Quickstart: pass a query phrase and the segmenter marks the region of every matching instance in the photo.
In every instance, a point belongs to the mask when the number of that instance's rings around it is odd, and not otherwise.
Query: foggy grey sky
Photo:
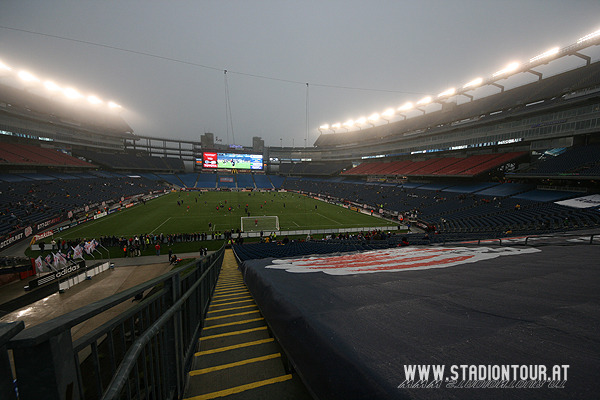
[[[253,136],[263,137],[267,146],[279,146],[281,137],[284,146],[303,146],[306,135],[306,81],[309,85],[309,146],[317,139],[319,126],[358,118],[431,95],[435,96],[450,87],[459,87],[479,76],[486,78],[515,60],[523,62],[555,46],[563,47],[576,42],[579,37],[600,29],[600,2],[596,0],[456,1],[430,0],[410,1],[262,1],[66,1],[0,0],[0,26],[42,33],[46,36],[0,28],[0,61],[18,70],[25,69],[41,79],[50,79],[62,86],[73,86],[84,94],[94,94],[105,100],[113,100],[124,106],[123,117],[136,134],[193,140],[198,140],[203,132],[212,132],[227,143],[227,129],[224,70],[229,70],[227,77],[235,143],[248,146]],[[582,59],[570,57],[552,67],[561,71],[583,64]],[[154,55],[158,58],[51,37],[57,36]],[[522,74],[518,79],[531,81],[536,78],[530,74]],[[375,89],[379,91],[344,89],[330,86]],[[587,52],[597,59],[600,52],[595,48]],[[11,84],[11,77],[0,77],[0,83]],[[231,126],[228,141],[233,142]]]

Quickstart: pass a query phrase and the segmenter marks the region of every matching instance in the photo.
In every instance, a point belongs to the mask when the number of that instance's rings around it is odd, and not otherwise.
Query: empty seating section
[[[184,185],[180,178],[175,174],[156,174],[158,177],[173,185],[180,187],[184,187]]]
[[[251,174],[238,174],[236,175],[237,181],[237,187],[240,189],[251,188],[251,189],[255,188],[253,177]]]
[[[515,153],[507,153],[501,154],[496,157],[491,157],[487,160],[481,163],[463,171],[459,173],[459,175],[470,176],[474,176],[492,169],[514,160],[526,154],[525,152],[519,152]]]
[[[126,176],[110,177],[102,177],[85,174],[68,174],[72,176],[60,176],[52,177],[40,174],[27,174],[27,178],[21,176],[19,180],[11,179],[11,174],[0,174],[2,193],[0,197],[0,234],[5,234],[19,228],[45,221],[57,215],[92,204],[98,204],[102,202],[119,201],[122,196],[131,196],[151,191],[164,189],[164,186],[155,181],[144,178],[131,178]],[[26,179],[34,177],[39,178],[44,176],[48,179]],[[86,175],[82,177],[77,175]]]
[[[555,191],[547,190],[542,190],[535,189],[511,197],[514,199],[521,199],[534,201],[547,202],[552,202],[561,200],[575,196],[572,192]]]
[[[490,154],[486,155],[476,155],[468,157],[439,170],[436,174],[444,176],[457,176],[462,172],[477,165],[490,160],[498,156],[497,154]]]
[[[588,209],[582,210],[554,204],[554,201],[576,196],[571,192],[546,191],[534,189],[534,185],[511,183],[477,183],[452,186],[441,184],[430,184],[382,185],[375,183],[358,183],[334,181],[329,179],[303,179],[286,180],[283,188],[327,195],[338,199],[372,207],[382,207],[387,210],[396,211],[408,217],[414,217],[441,228],[441,232],[446,234],[476,232],[488,232],[492,237],[504,234],[507,230],[527,232],[541,232],[590,227],[600,226],[600,213],[598,209]]]
[[[121,170],[160,171],[184,171],[185,167],[182,160],[178,158],[163,157],[144,155],[96,153],[92,151],[78,150],[77,154],[87,159],[91,160],[95,163],[111,169]]]
[[[435,161],[416,170],[412,170],[412,175],[432,175],[441,169],[449,166],[459,161],[459,159],[452,157],[448,157],[446,158],[440,158],[434,159]]]
[[[176,174],[179,178],[187,188],[192,188],[196,187],[196,182],[198,177],[198,173],[191,173],[189,174]]]
[[[481,191],[497,185],[497,183],[492,183],[484,182],[482,183],[474,183],[461,185],[457,185],[442,189],[442,191],[446,192],[459,193],[473,193]]]
[[[378,168],[384,163],[375,162],[371,162],[373,163],[363,163],[354,168],[351,169],[347,171],[343,172],[343,174],[348,175],[360,175],[367,174],[369,170]]]
[[[282,187],[282,185],[286,179],[286,178],[276,175],[271,175],[273,176],[269,176],[269,178],[273,185],[275,189],[278,189]]]
[[[256,185],[257,188],[262,189],[273,189],[273,185],[267,175],[254,175],[254,181]]]
[[[198,176],[196,187],[201,188],[208,188],[206,189],[213,188],[213,190],[216,186],[216,181],[217,175],[213,173],[200,173]]]
[[[396,161],[385,164],[388,165],[383,169],[379,173],[383,175],[394,174],[397,169],[401,168],[405,165],[409,164],[412,161],[406,160],[404,161]]]
[[[529,171],[513,174],[516,176],[554,176],[568,174],[583,174],[591,168],[593,172],[600,164],[600,143],[594,143],[586,146],[576,147],[569,150],[557,156],[542,162],[534,166]]]
[[[510,196],[526,191],[528,191],[534,188],[534,186],[529,184],[517,183],[504,183],[482,190],[478,194],[480,195],[496,197],[505,197]]]
[[[58,151],[51,149],[46,149],[31,145],[6,143],[2,142],[0,150],[0,164],[16,164],[23,165],[46,166],[82,167],[89,168],[95,167],[94,165]]]
[[[479,155],[475,155],[465,158],[448,157],[440,158],[434,158],[418,161],[412,161],[408,160],[389,162],[373,162],[360,164],[356,167],[342,173],[342,175],[365,175],[432,176],[474,176],[499,167],[506,163],[514,160],[526,154],[523,152],[515,152],[511,153]]]

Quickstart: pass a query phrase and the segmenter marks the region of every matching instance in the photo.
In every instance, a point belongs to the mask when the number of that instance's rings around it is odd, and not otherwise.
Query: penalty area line
[[[317,214],[324,218],[329,220],[339,225],[343,225],[343,224],[330,218],[325,216],[320,213],[315,213]]]
[[[158,226],[152,231],[149,233],[153,233],[167,222],[172,218],[170,217],[168,218],[162,223]]]

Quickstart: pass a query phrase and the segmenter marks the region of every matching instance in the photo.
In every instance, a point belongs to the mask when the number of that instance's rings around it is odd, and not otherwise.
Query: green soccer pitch
[[[69,229],[56,234],[64,239],[75,238],[97,238],[104,235],[129,237],[142,234],[169,234],[203,232],[209,233],[209,222],[214,231],[221,232],[232,229],[240,229],[241,217],[247,217],[246,207],[251,217],[260,216],[278,216],[281,231],[294,230],[351,228],[385,226],[396,228],[398,224],[294,193],[265,192],[174,192],[142,204],[114,213],[102,218]]]

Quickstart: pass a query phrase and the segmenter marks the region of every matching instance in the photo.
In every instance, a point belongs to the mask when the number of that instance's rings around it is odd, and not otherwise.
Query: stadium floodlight
[[[454,95],[455,91],[454,87],[449,89],[437,95],[439,96],[436,97],[440,98],[441,97],[445,97]]]
[[[102,103],[102,100],[99,99],[95,96],[91,95],[87,97],[87,99],[90,103],[94,104],[98,104]]]
[[[348,132],[348,128],[342,126],[342,124],[338,122],[338,123],[332,125],[333,128],[337,129],[341,127],[341,128],[346,129],[347,133]]]
[[[362,131],[362,125],[366,123],[366,118],[364,117],[362,117],[354,121],[354,126],[358,127],[360,131],[361,129]]]
[[[519,67],[520,64],[518,62],[514,62],[510,64],[505,68],[493,74],[493,77],[496,77],[511,72],[515,70]]]
[[[67,97],[73,99],[81,98],[84,97],[84,96],[77,92],[75,89],[71,88],[68,88],[63,90],[63,94]]]
[[[325,125],[320,126],[318,129],[321,134],[322,134],[322,130],[326,130],[329,129],[329,125],[327,124],[323,124]]]
[[[397,109],[400,111],[407,111],[413,108],[413,104],[411,102],[407,102],[402,106]]]
[[[463,86],[463,90],[464,89],[475,87],[480,85],[483,81],[483,79],[482,78],[478,78],[469,82]]]
[[[114,109],[118,109],[122,108],[121,106],[111,101],[108,104],[109,107]]]
[[[432,99],[429,96],[422,99],[417,102],[417,105],[424,105],[430,103]]]
[[[545,58],[549,57],[558,53],[559,51],[559,47],[556,47],[539,55],[530,59],[530,63],[532,63],[542,59]]]
[[[346,128],[346,129],[351,127],[354,126],[355,122],[353,120],[350,120],[346,121],[343,125],[348,128]]]
[[[382,113],[381,118],[387,121],[389,125],[390,121],[390,117],[391,118],[397,113],[393,110],[395,109],[389,108],[391,109],[388,109]]]
[[[48,90],[53,91],[60,91],[63,89],[61,88],[53,82],[51,81],[46,81],[44,84],[44,85]]]
[[[365,120],[365,122],[375,127],[375,122],[379,119],[379,115],[378,113],[374,113]]]
[[[390,117],[394,116],[395,112],[391,107],[390,109],[388,109],[382,113],[382,116],[389,117]]]
[[[0,70],[3,70],[12,71],[12,69],[6,65],[1,62],[0,63]]]
[[[18,75],[22,80],[29,82],[40,82],[39,80],[29,73],[25,71],[21,71]]]
[[[577,44],[593,39],[600,36],[600,30],[598,30],[585,36],[577,40]]]

